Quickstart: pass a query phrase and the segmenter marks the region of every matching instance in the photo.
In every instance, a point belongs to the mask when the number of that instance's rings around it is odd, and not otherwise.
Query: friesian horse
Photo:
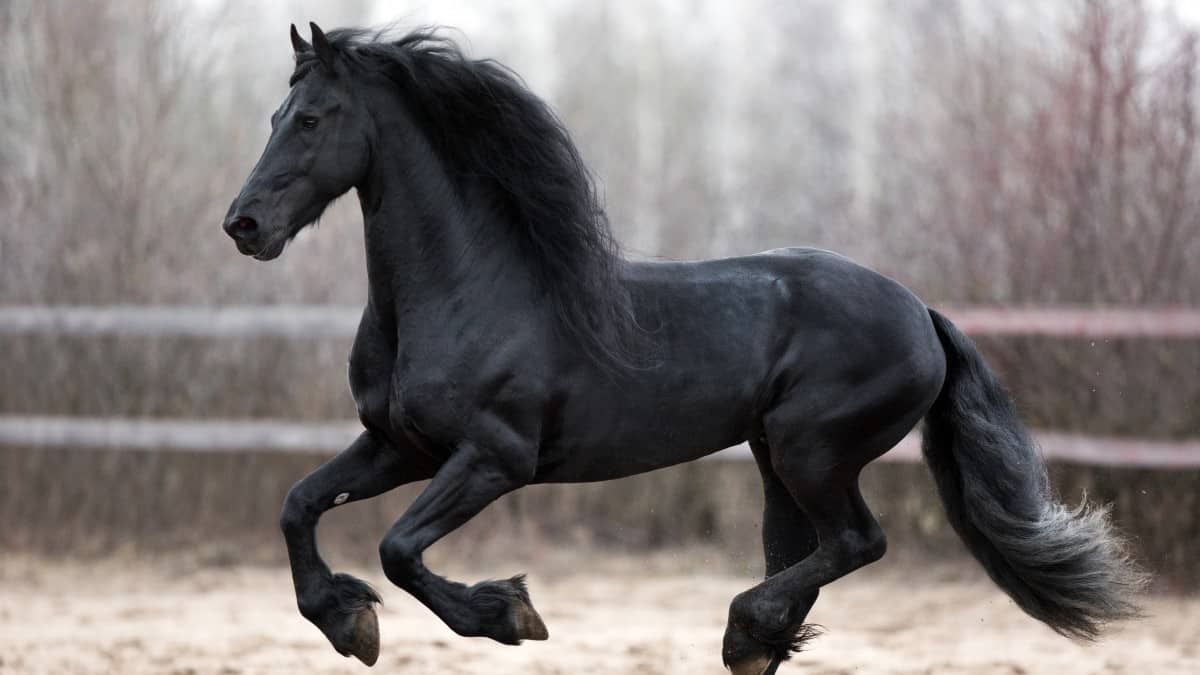
[[[804,622],[822,586],[884,556],[886,538],[858,490],[859,472],[925,419],[923,449],[952,525],[992,578],[1027,613],[1065,635],[1092,639],[1106,623],[1137,614],[1131,598],[1142,580],[1102,509],[1066,508],[1053,497],[1039,451],[971,340],[904,287],[837,254],[800,248],[695,262],[631,262],[621,258],[590,176],[562,122],[510,71],[493,61],[471,59],[452,41],[429,29],[395,37],[378,30],[346,29],[324,33],[313,24],[310,44],[292,28],[295,68],[263,154],[222,223],[242,254],[270,261],[334,199],[355,187],[363,212],[369,292],[349,361],[350,385],[364,431],[347,449],[295,484],[280,515],[300,612],[324,633],[337,651],[372,665],[378,657],[377,593],[361,580],[331,571],[318,554],[314,533],[320,514],[339,504],[370,498],[403,484],[428,479],[427,486],[383,538],[379,550],[384,573],[462,636],[485,636],[509,645],[549,636],[520,576],[468,586],[439,576],[422,564],[423,551],[506,493],[534,483],[608,480],[689,461],[747,441],[763,478],[766,579],[731,600],[722,657],[736,675],[769,675],[816,630]]]

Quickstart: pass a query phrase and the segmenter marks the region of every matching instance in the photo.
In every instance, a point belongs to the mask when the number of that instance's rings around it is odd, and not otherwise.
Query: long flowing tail
[[[1054,499],[1041,455],[1011,402],[971,340],[938,312],[929,310],[946,355],[948,371],[940,394],[925,421],[923,453],[932,471],[950,523],[990,576],[1024,611],[1061,634],[1074,638],[1095,639],[1107,623],[1139,615],[1133,599],[1147,578],[1131,560],[1123,542],[1110,528],[1107,509],[1082,505],[1072,510]]]

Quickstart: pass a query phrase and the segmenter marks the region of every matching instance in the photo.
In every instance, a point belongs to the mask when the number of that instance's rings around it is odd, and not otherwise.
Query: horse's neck
[[[392,324],[397,316],[444,305],[451,298],[470,299],[495,294],[497,284],[528,284],[528,275],[520,274],[521,266],[511,264],[512,244],[503,240],[501,228],[489,223],[467,205],[461,203],[436,161],[415,160],[415,165],[405,166],[400,163],[414,161],[414,149],[411,145],[403,150],[384,147],[377,155],[383,158],[358,192],[363,214],[370,301],[386,324]]]

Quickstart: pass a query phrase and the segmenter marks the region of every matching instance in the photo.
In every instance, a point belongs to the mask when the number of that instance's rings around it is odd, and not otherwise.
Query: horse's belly
[[[749,405],[730,400],[719,406],[690,406],[668,410],[647,406],[636,413],[630,412],[619,421],[606,426],[594,418],[576,425],[565,425],[560,436],[541,449],[535,482],[586,482],[616,479],[695,460],[748,440],[756,422]]]

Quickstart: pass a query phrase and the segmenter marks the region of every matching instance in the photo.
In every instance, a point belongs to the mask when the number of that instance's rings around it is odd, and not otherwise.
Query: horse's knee
[[[303,496],[302,481],[295,484],[286,495],[279,518],[279,524],[282,531],[285,535],[293,534],[312,526],[316,516],[312,503]]]
[[[403,536],[391,535],[380,541],[379,552],[382,567],[386,577],[394,584],[403,587],[407,581],[411,579],[420,561],[421,553],[412,541]]]

